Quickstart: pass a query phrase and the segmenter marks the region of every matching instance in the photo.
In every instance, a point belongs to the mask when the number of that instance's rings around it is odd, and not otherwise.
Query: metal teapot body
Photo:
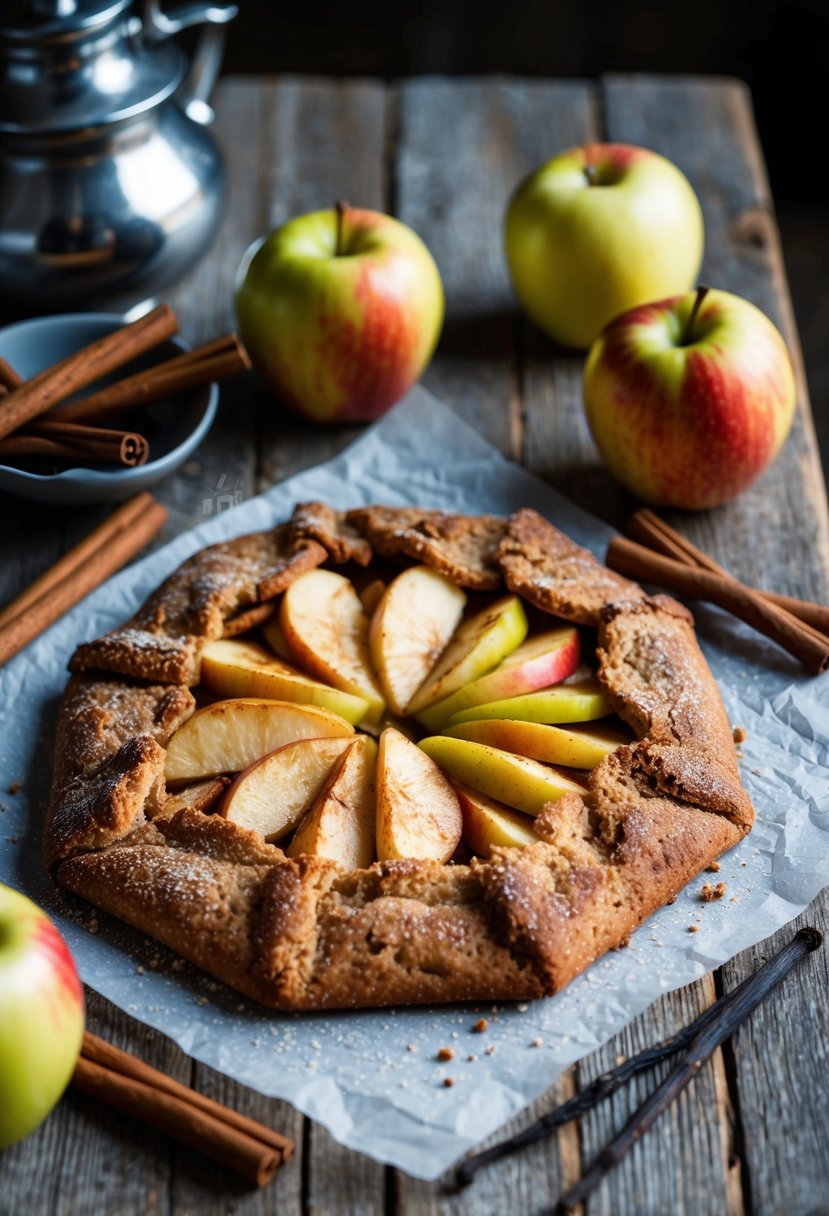
[[[167,16],[157,2],[146,4],[143,19],[132,13],[129,0],[19,0],[4,12],[0,34],[0,308],[4,311],[53,311],[113,300],[137,302],[177,280],[208,245],[220,217],[223,188],[222,157],[204,126],[213,117],[207,101],[221,60],[224,23],[237,12],[233,5],[189,4]],[[189,74],[183,54],[168,36],[196,23],[205,23]]]

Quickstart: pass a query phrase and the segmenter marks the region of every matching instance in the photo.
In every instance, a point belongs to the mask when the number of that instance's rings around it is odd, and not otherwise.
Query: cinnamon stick
[[[187,1144],[209,1154],[262,1186],[272,1178],[277,1168],[290,1159],[294,1151],[293,1142],[264,1125],[246,1117],[188,1088],[130,1054],[115,1047],[89,1032],[84,1032],[81,1061],[71,1084],[89,1094],[95,1086],[95,1096],[116,1106],[127,1113],[141,1118]]]
[[[140,512],[129,514],[129,523],[119,511],[94,533],[98,542],[92,547],[90,536],[37,581],[42,589],[36,596],[26,592],[4,610],[0,624],[0,665],[4,664],[99,585],[134,557],[160,529],[167,518],[167,511],[148,494],[137,496],[143,503]],[[83,552],[83,558],[77,561],[78,550]]]
[[[652,511],[643,507],[632,515],[625,529],[629,537],[667,556],[710,571],[725,578],[733,577],[709,556],[699,549]],[[829,608],[823,605],[768,591],[757,589],[757,595],[784,609],[821,632],[829,635]]]
[[[11,366],[4,358],[0,357],[0,388],[10,391],[18,387],[23,383],[23,379]]]
[[[14,617],[21,613],[37,600],[48,593],[66,577],[84,565],[98,548],[107,545],[119,531],[130,528],[156,501],[149,492],[142,492],[127,500],[89,534],[64,555],[51,567],[42,573],[33,583],[0,611],[0,630]]]
[[[60,461],[82,462],[91,460],[130,467],[143,466],[149,455],[149,443],[141,434],[68,423],[42,422],[29,429],[15,433],[0,441],[0,460],[40,456]]]
[[[656,553],[630,540],[622,537],[611,540],[606,560],[610,568],[634,580],[657,583],[686,597],[715,604],[753,627],[799,659],[809,670],[820,674],[829,664],[829,638],[737,581]]]
[[[69,422],[101,422],[128,408],[143,407],[250,368],[250,357],[235,333],[223,337],[150,367],[105,387],[88,396],[61,406],[54,414],[55,419]]]
[[[169,306],[162,305],[137,321],[99,339],[12,389],[0,402],[0,439],[8,435],[61,401],[119,367],[131,361],[173,335],[179,326]]]

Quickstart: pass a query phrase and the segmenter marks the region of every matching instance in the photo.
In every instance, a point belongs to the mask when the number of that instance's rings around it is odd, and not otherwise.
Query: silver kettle
[[[141,16],[134,12],[132,0],[13,0],[0,6],[0,309],[4,313],[56,310],[146,299],[181,276],[210,242],[220,215],[223,187],[222,159],[206,128],[213,116],[208,101],[222,58],[225,24],[238,12],[234,4],[187,2],[167,13],[159,0],[146,0]],[[193,25],[202,26],[191,65],[170,37]]]

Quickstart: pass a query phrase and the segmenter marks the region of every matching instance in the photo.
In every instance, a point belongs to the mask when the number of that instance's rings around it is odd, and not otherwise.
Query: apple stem
[[[589,186],[594,186],[597,184],[596,175],[596,166],[592,164],[588,164],[584,166],[584,174],[587,180]]]
[[[691,344],[693,340],[693,330],[702,304],[710,289],[707,285],[700,284],[697,289],[695,299],[684,329],[681,344],[683,347]]]
[[[342,256],[343,248],[343,228],[345,215],[350,206],[347,200],[340,199],[335,203],[336,217],[336,239],[335,256]]]

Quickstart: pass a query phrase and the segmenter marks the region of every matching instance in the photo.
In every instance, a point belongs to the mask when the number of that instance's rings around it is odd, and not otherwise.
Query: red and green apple
[[[295,412],[321,422],[371,421],[384,413],[413,385],[430,360],[440,334],[444,312],[444,294],[438,269],[426,245],[408,226],[383,213],[341,205],[294,218],[254,245],[244,257],[237,280],[236,307],[240,332],[252,360],[272,390]]]
[[[688,180],[672,162],[646,149],[629,145],[594,143],[564,151],[536,170],[519,185],[509,204],[505,224],[505,250],[514,289],[523,308],[541,329],[562,345],[585,349],[612,318],[636,305],[688,290],[696,281],[703,253],[703,220],[700,205]]]
[[[619,482],[643,501],[679,508],[701,509],[719,506],[742,492],[771,462],[784,443],[793,421],[796,396],[792,364],[783,338],[769,319],[751,303],[725,291],[703,289],[638,307],[615,319],[593,343],[584,372],[584,399],[588,423],[603,460]]]
[[[84,995],[71,953],[53,923],[31,900],[7,886],[0,884],[0,1149],[25,1137],[40,1124],[57,1102],[71,1078],[80,1051],[84,1025]]]

